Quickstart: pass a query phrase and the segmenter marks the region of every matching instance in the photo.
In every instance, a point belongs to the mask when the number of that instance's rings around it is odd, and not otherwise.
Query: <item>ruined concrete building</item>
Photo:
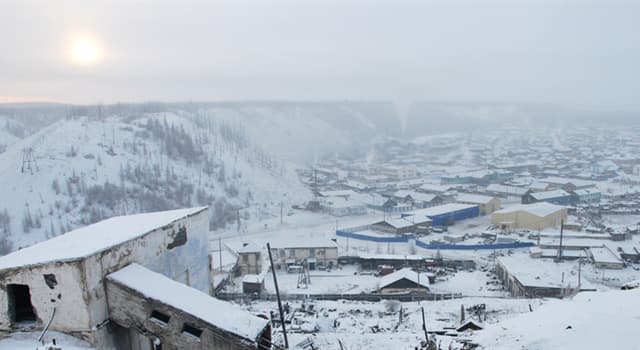
[[[256,316],[209,296],[212,287],[208,254],[208,211],[206,207],[116,217],[79,229],[15,252],[0,258],[0,307],[7,311],[0,313],[0,333],[41,329],[51,320],[50,330],[67,333],[86,340],[99,349],[147,350],[156,349],[269,349],[271,331],[268,320]]]

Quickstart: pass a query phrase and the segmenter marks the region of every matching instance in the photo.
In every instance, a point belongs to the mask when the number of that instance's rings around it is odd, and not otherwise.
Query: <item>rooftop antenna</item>
[[[25,173],[25,170],[29,170],[29,171],[32,175],[35,167],[35,171],[39,171],[39,169],[35,158],[33,152],[33,148],[29,147],[23,149],[23,158],[21,170],[22,173]]]

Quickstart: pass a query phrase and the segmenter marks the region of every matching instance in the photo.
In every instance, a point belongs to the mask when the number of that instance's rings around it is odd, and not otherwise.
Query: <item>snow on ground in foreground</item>
[[[500,323],[488,326],[484,331],[475,334],[474,341],[482,345],[484,349],[501,350],[523,349],[532,350],[549,350],[620,349],[635,350],[640,349],[637,333],[640,328],[640,309],[637,304],[640,297],[640,289],[630,291],[584,292],[569,300],[552,300],[531,313],[526,313]]]
[[[39,332],[31,332],[27,333],[13,333],[6,338],[0,340],[0,350],[34,350],[40,344],[36,341],[40,334]],[[61,346],[64,350],[96,350],[87,343],[74,337],[55,332],[48,332],[45,338],[45,342],[50,343],[52,339],[56,339],[57,345]]]
[[[288,337],[291,344],[297,344],[307,338],[313,339],[316,346],[322,349],[340,349],[338,341],[342,342],[346,349],[352,350],[367,349],[413,349],[424,338],[420,308],[424,307],[427,326],[430,332],[458,325],[461,305],[468,308],[478,304],[487,304],[487,324],[491,324],[515,317],[519,314],[528,312],[530,303],[534,308],[539,308],[543,300],[486,298],[463,298],[452,300],[398,303],[394,301],[372,302],[339,300],[335,301],[310,301],[318,312],[317,316],[297,313],[295,323],[303,330],[316,328],[312,335],[301,333],[290,326]],[[270,311],[277,313],[277,307],[274,302],[255,301],[241,306],[252,312],[268,315]],[[438,341],[442,341],[443,349],[447,348],[456,338],[438,335]],[[299,308],[303,301],[294,302],[287,301],[292,310]],[[403,322],[399,324],[399,315],[398,310],[401,305],[404,310]],[[282,335],[278,334],[274,336],[276,342],[281,341]],[[274,332],[279,332],[279,328],[275,328]]]
[[[435,283],[430,286],[431,292],[457,293],[461,293],[466,296],[508,296],[508,292],[504,291],[501,285],[491,284],[486,284],[489,280],[485,272],[477,270],[472,272],[464,271],[460,271],[455,274],[448,276],[442,280],[438,278]]]
[[[279,289],[284,294],[356,294],[375,291],[378,288],[379,278],[371,274],[367,275],[360,275],[355,266],[343,266],[335,269],[330,272],[315,270],[310,272],[310,284],[301,286],[298,282],[299,273],[278,272],[277,274]],[[272,276],[270,273],[265,276],[265,288],[268,293],[275,294],[275,287]],[[233,292],[242,292],[242,277],[234,279],[234,284],[227,287],[226,291]]]

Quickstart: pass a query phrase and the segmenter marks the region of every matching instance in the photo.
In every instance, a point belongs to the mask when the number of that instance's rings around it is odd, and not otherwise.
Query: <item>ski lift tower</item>
[[[36,160],[34,156],[33,148],[29,147],[30,148],[24,148],[23,151],[23,159],[21,169],[22,174],[23,172],[24,174],[27,169],[32,175],[33,173],[35,168],[35,171],[39,171],[39,169]]]

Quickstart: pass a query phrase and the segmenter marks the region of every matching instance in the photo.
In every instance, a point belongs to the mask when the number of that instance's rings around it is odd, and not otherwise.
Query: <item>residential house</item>
[[[263,272],[265,256],[262,255],[264,249],[257,244],[253,243],[245,243],[242,248],[237,251],[238,257],[237,269],[237,273],[241,275],[254,274],[259,274]]]
[[[308,264],[308,269],[313,270],[320,268],[331,268],[337,265],[338,257],[338,247],[335,241],[327,239],[309,239],[307,240],[274,242],[271,246],[272,256],[277,269],[284,269],[291,265],[299,265],[304,263]]]
[[[562,205],[570,205],[572,201],[572,196],[567,192],[563,190],[551,190],[553,191],[533,192],[527,192],[522,198],[522,204],[528,204],[540,202],[545,202],[553,204]]]

